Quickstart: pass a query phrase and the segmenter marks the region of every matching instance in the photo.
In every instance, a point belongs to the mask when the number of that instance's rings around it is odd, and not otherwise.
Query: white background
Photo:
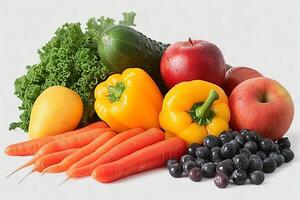
[[[82,1],[74,0],[70,1],[54,0],[28,0],[24,1],[10,0],[0,0],[0,7],[0,152],[0,199],[40,200],[61,199],[189,199],[217,198],[224,199],[240,198],[247,199],[300,199],[299,180],[300,128],[299,130],[300,74],[300,5],[298,0],[266,1],[256,0],[246,1],[236,0],[216,1],[212,0],[202,1],[168,1],[158,0],[144,1],[86,0]],[[288,133],[296,156],[293,162],[280,167],[275,173],[266,176],[264,184],[260,186],[249,185],[239,186],[232,185],[226,189],[222,190],[216,188],[211,180],[204,180],[199,183],[194,183],[185,178],[181,179],[174,179],[169,176],[167,170],[160,169],[141,174],[110,184],[101,184],[90,178],[86,178],[74,181],[70,181],[63,185],[57,186],[64,178],[63,174],[42,176],[33,173],[24,183],[17,185],[18,180],[26,174],[26,169],[10,179],[4,178],[10,171],[29,159],[9,157],[2,153],[6,145],[27,139],[27,135],[20,130],[9,132],[8,127],[9,123],[18,119],[19,112],[17,108],[20,102],[13,94],[14,90],[13,85],[15,79],[25,73],[25,66],[38,61],[37,50],[52,37],[55,30],[65,22],[80,22],[85,23],[89,17],[108,16],[120,18],[123,11],[133,11],[137,13],[136,21],[137,29],[154,39],[171,43],[184,40],[188,38],[208,40],[218,45],[222,51],[227,63],[236,66],[251,66],[267,76],[277,80],[287,88],[293,97],[296,111],[293,124]]]

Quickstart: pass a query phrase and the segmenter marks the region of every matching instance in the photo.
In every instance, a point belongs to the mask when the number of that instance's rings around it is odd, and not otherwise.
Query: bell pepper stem
[[[121,97],[123,93],[126,89],[126,87],[124,83],[125,82],[118,82],[114,85],[112,85],[108,87],[108,93],[107,98],[111,101],[109,102],[113,103],[119,100]]]
[[[219,97],[218,93],[214,90],[211,90],[207,98],[203,104],[197,108],[195,110],[196,117],[199,119],[207,117],[208,114],[210,110],[212,103],[219,98]]]

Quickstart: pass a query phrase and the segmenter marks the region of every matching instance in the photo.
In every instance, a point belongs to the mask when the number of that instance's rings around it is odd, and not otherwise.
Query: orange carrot
[[[78,161],[82,158],[86,156],[95,151],[98,147],[103,145],[105,143],[110,139],[116,135],[116,133],[112,131],[108,131],[99,136],[93,141],[87,145],[81,148],[77,151],[70,155],[64,158],[63,159],[62,161],[50,166],[43,171],[43,173],[57,173],[62,172],[68,170],[71,165]]]
[[[37,172],[41,172],[48,166],[53,165],[59,162],[64,158],[69,155],[75,152],[78,149],[68,149],[66,150],[49,154],[43,156],[37,159],[34,163],[34,165],[31,171],[18,182],[19,183],[23,182],[29,175],[37,171]]]
[[[32,170],[31,173],[35,172],[36,171],[41,172],[46,168],[49,166],[56,164],[72,153],[74,153],[76,149],[67,149],[67,150],[56,152],[42,156],[39,158],[35,160],[31,160],[17,169],[10,173],[7,177],[7,178],[9,177],[19,170],[31,165],[34,165]]]
[[[109,128],[101,128],[99,129],[94,129],[81,133],[69,136],[59,139],[53,141],[45,145],[40,149],[39,150],[33,158],[26,163],[19,167],[7,176],[8,177],[20,170],[33,164],[39,158],[44,155],[55,152],[73,148],[79,148],[89,143],[97,137],[107,131],[111,131],[113,129]]]
[[[151,169],[164,166],[167,160],[172,159],[178,159],[185,153],[186,149],[186,142],[178,137],[174,137],[149,146],[148,146],[131,154],[116,161],[102,165],[96,168],[92,173],[92,177],[98,181],[105,183],[114,181],[128,176],[134,174],[139,173]]]
[[[78,161],[71,166],[68,171],[70,172],[73,169],[81,167],[89,164],[93,162],[98,158],[104,154],[117,145],[126,140],[141,133],[145,131],[144,129],[140,128],[134,128],[127,131],[122,132],[118,134],[114,137],[108,141],[102,146],[100,146],[97,150]]]
[[[23,156],[34,155],[40,148],[46,144],[55,140],[59,140],[69,136],[78,134],[97,128],[106,128],[108,127],[106,123],[102,121],[100,121],[91,124],[79,129],[61,134],[58,135],[35,139],[19,143],[9,145],[4,152],[8,155],[13,156]]]
[[[98,137],[99,136],[108,131],[112,131],[112,129],[110,128],[105,128],[101,129],[94,129],[78,134],[60,139],[61,140],[56,140],[45,145],[38,151],[34,157],[37,158],[44,155],[51,153],[68,149],[73,148],[80,148],[88,144]]]
[[[132,153],[138,150],[150,145],[158,142],[164,140],[165,137],[164,132],[157,128],[152,128],[127,140],[114,147],[106,153],[90,164],[82,167],[73,169],[69,172],[68,173],[69,178],[71,178],[87,176],[91,175],[92,171],[97,167],[102,164],[112,162]]]
[[[48,154],[45,155],[39,158],[34,162],[34,166],[32,170],[32,171],[43,172],[43,170],[50,166],[54,165],[60,162],[65,158],[70,155],[71,155],[77,151],[79,149],[73,148],[75,149],[69,149],[62,151],[52,153]]]

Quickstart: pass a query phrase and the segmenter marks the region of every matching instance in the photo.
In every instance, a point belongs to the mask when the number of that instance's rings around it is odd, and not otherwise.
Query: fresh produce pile
[[[236,185],[243,185],[249,177],[251,183],[259,185],[264,181],[264,173],[270,173],[285,162],[290,162],[295,155],[290,149],[291,144],[287,137],[283,137],[287,132],[292,122],[294,113],[293,101],[287,90],[279,83],[248,67],[234,67],[227,65],[220,50],[216,45],[204,40],[191,40],[170,44],[158,42],[147,37],[133,28],[135,13],[123,13],[124,18],[117,25],[113,19],[102,17],[98,19],[92,18],[88,22],[84,32],[78,23],[66,24],[57,30],[54,37],[39,50],[40,62],[28,67],[27,74],[15,80],[15,94],[22,100],[20,122],[12,123],[10,128],[18,127],[27,132],[31,140],[9,145],[4,152],[11,156],[33,156],[32,159],[12,172],[9,176],[24,168],[32,166],[30,173],[36,172],[45,173],[66,173],[67,179],[91,176],[97,181],[107,183],[144,171],[167,165],[170,174],[174,177],[188,176],[191,180],[198,182],[204,177],[213,178],[216,185],[221,188],[226,187],[231,179]]]

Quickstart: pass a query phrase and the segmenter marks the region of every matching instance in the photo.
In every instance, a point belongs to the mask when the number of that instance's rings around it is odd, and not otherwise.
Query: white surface
[[[0,199],[14,200],[89,199],[198,199],[208,198],[213,199],[219,198],[224,199],[240,198],[247,199],[300,199],[299,180],[300,131],[299,127],[300,87],[300,61],[300,6],[299,1],[277,1],[273,0],[263,1],[259,0],[253,1],[230,0],[224,1],[164,1],[160,0],[144,1],[121,1],[111,0],[103,1],[97,0],[93,1],[29,0],[24,1],[10,0],[0,0],[0,7],[0,152]],[[25,65],[37,62],[37,49],[51,38],[56,28],[66,22],[86,22],[89,17],[110,16],[114,18],[120,18],[123,11],[135,11],[137,15],[136,21],[137,29],[157,40],[171,43],[180,40],[185,40],[189,37],[211,41],[219,46],[227,62],[234,66],[240,65],[251,66],[264,74],[281,82],[290,92],[294,100],[296,112],[293,124],[288,133],[292,143],[296,156],[293,162],[280,167],[275,173],[268,175],[263,185],[231,186],[224,190],[217,189],[211,180],[205,180],[199,183],[194,183],[185,178],[179,179],[174,179],[169,176],[167,170],[161,169],[134,176],[111,184],[100,184],[89,178],[68,182],[61,186],[57,186],[64,178],[64,174],[54,175],[46,175],[42,177],[38,174],[34,174],[21,184],[16,184],[28,171],[24,170],[9,179],[4,178],[10,171],[30,158],[9,157],[2,153],[6,145],[24,140],[28,137],[20,131],[8,132],[8,126],[10,122],[17,120],[19,112],[17,108],[19,101],[13,94],[13,81],[25,72]]]

